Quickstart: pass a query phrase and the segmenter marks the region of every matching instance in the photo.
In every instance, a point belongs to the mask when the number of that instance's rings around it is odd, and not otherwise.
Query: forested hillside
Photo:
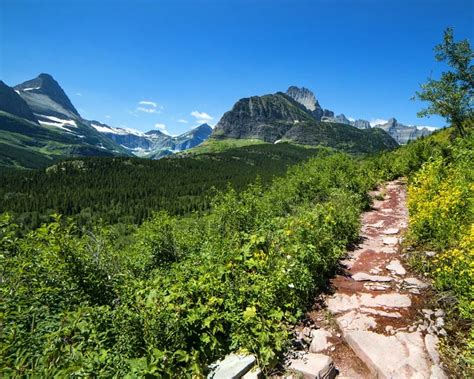
[[[189,155],[155,161],[136,158],[118,158],[111,159],[95,158],[68,160],[43,170],[10,172],[0,175],[0,212],[9,212],[14,216],[15,220],[26,228],[34,228],[47,221],[52,213],[57,213],[67,216],[74,216],[79,225],[90,225],[102,220],[108,224],[138,224],[157,211],[164,210],[173,215],[183,215],[198,211],[206,211],[209,207],[211,198],[217,190],[224,190],[229,185],[239,191],[244,189],[259,176],[263,185],[269,184],[273,177],[283,175],[288,166],[299,162],[317,154],[319,150],[315,148],[309,148],[284,143],[276,145],[264,144],[227,149],[218,153],[209,153],[193,156]]]
[[[205,373],[209,363],[230,351],[242,349],[257,354],[261,368],[271,369],[287,346],[290,328],[303,313],[317,291],[323,288],[348,244],[357,241],[360,211],[371,205],[367,193],[381,181],[422,170],[411,183],[411,191],[416,191],[432,164],[448,165],[445,178],[451,178],[450,162],[458,156],[468,157],[473,145],[472,135],[463,139],[457,138],[451,148],[450,129],[387,153],[361,160],[339,153],[323,151],[315,158],[291,168],[285,176],[276,180],[266,189],[257,183],[241,193],[229,190],[220,193],[212,200],[209,214],[185,219],[159,212],[139,227],[126,244],[116,241],[120,233],[116,227],[96,228],[85,233],[74,223],[60,217],[20,238],[20,228],[4,215],[0,227],[2,319],[1,364],[6,375],[79,376],[182,376]],[[468,310],[459,316],[469,323],[469,304],[464,302],[466,286],[472,285],[472,275],[463,277],[462,291],[457,289],[457,277],[438,277],[445,262],[441,254],[439,266],[431,266],[439,287],[460,297],[460,308]],[[456,257],[458,249],[469,249],[463,231],[447,244],[454,249],[449,258]],[[467,213],[459,219],[465,224],[472,223],[472,213]],[[461,164],[455,171],[472,173],[472,169]],[[415,218],[413,234],[421,242],[420,235]],[[472,182],[464,196],[472,196]],[[426,220],[437,217],[434,211]],[[435,236],[436,229],[428,236]]]

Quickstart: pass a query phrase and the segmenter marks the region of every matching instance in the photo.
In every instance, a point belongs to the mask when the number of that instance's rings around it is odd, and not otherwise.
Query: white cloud
[[[352,122],[356,121],[355,120],[354,118],[350,117],[348,117],[348,120]]]
[[[370,120],[370,124],[372,127],[376,125],[384,124],[388,122],[388,120],[378,118],[376,119],[372,119]]]
[[[82,96],[82,94],[80,93],[76,93],[77,96]]]
[[[157,106],[157,103],[156,103],[152,101],[140,101],[139,104],[142,105],[150,106],[154,108],[158,107]]]
[[[136,111],[148,113],[161,113],[159,110],[158,112],[156,108],[148,107],[138,107],[137,106]]]
[[[138,107],[136,108],[136,112],[153,113],[161,114],[160,113],[162,112],[160,110],[164,107],[160,105],[153,101],[145,100],[143,100],[138,103]]]
[[[179,119],[178,122],[181,123],[187,124],[189,122],[187,120],[183,119]]]
[[[154,127],[158,129],[165,134],[170,135],[167,129],[167,128],[166,124],[162,123],[156,123]]]
[[[112,117],[110,115],[106,115],[105,118],[109,119]]]
[[[200,112],[196,110],[192,112],[189,114],[195,118],[197,123],[201,124],[210,122],[214,118],[205,112]]]

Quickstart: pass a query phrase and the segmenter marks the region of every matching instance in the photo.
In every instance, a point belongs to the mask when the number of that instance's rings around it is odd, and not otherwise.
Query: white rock
[[[401,276],[406,274],[406,270],[405,269],[401,264],[399,260],[393,260],[385,267],[389,270],[395,273],[396,274]]]
[[[380,249],[380,252],[387,254],[392,254],[396,253],[396,249],[392,248],[394,247],[385,246]]]
[[[362,313],[356,311],[352,311],[341,316],[336,319],[338,324],[341,329],[345,331],[352,330],[367,330],[371,329],[376,328],[377,324],[374,318]]]
[[[302,358],[293,360],[290,363],[289,368],[294,371],[301,374],[308,379],[335,378],[336,372],[332,359],[328,356],[322,354],[310,353],[306,353]]]
[[[386,284],[369,282],[365,282],[367,283],[364,283],[364,288],[365,288],[372,291],[384,291],[391,288],[390,285]]]
[[[359,307],[359,301],[357,295],[351,295],[351,296],[344,294],[336,294],[327,300],[327,307],[329,311],[335,314],[349,310]]]
[[[331,333],[328,331],[324,329],[316,329],[318,330],[313,330],[311,334],[312,335],[312,339],[309,350],[312,353],[319,353],[325,350],[331,346],[331,345],[328,340],[329,337],[331,337]]]
[[[361,307],[360,309],[362,312],[376,315],[385,317],[394,318],[400,318],[402,317],[400,313],[398,312],[389,312],[383,311],[378,309]]]
[[[397,228],[389,228],[385,230],[382,232],[386,235],[391,235],[398,234],[400,230]]]
[[[385,294],[377,295],[373,297],[368,294],[362,294],[360,297],[360,304],[367,307],[376,307],[399,308],[403,308],[411,306],[411,301],[409,296],[403,294],[393,293]]]
[[[437,365],[440,363],[440,359],[439,354],[437,348],[439,341],[438,337],[431,334],[427,334],[424,339],[426,349],[433,363]]]
[[[382,240],[383,244],[388,245],[396,245],[398,243],[399,239],[396,237],[384,237]]]
[[[427,257],[434,257],[437,253],[433,251],[426,251],[425,254]]]
[[[437,309],[434,313],[435,316],[437,317],[441,317],[445,316],[445,312],[443,310],[439,309]]]
[[[381,220],[375,223],[376,224],[372,224],[366,225],[373,228],[382,228],[384,224],[384,220]]]
[[[428,284],[427,284],[416,278],[406,278],[402,281],[409,287],[413,287],[419,289],[423,289],[428,287]]]
[[[262,372],[260,368],[256,367],[255,367],[252,369],[243,376],[242,379],[258,379],[262,377]]]
[[[239,378],[246,374],[251,368],[255,365],[256,359],[253,355],[229,354],[222,360],[215,363],[210,366],[211,371],[207,378],[218,379]]]
[[[363,272],[359,272],[351,276],[356,281],[362,281],[381,282],[389,282],[393,280],[393,278],[386,276],[371,275]]]
[[[423,338],[419,332],[409,333],[399,332],[392,336],[381,335],[370,331],[352,331],[345,334],[346,340],[350,346],[356,353],[367,365],[371,369],[376,372],[378,377],[383,378],[429,378],[431,371],[431,363],[429,358],[425,352]]]

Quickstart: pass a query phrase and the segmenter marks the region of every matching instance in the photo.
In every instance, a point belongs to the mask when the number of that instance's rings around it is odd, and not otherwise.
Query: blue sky
[[[98,119],[111,125],[133,128],[144,131],[165,126],[171,134],[178,134],[203,121],[213,124],[240,98],[286,90],[289,85],[304,86],[314,91],[322,106],[349,117],[369,119],[395,117],[403,123],[441,126],[445,123],[440,118],[418,119],[415,114],[423,104],[409,100],[420,85],[432,72],[435,77],[443,67],[434,61],[432,47],[441,40],[443,30],[448,26],[455,27],[455,37],[474,39],[473,0],[433,0],[429,1],[381,0],[300,1],[296,0],[178,0],[170,1],[132,0],[126,1],[34,0],[0,0],[0,78],[11,86],[46,72],[54,75],[85,119]]]

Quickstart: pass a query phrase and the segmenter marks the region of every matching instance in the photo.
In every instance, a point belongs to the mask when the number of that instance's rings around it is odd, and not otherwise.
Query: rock
[[[302,331],[302,334],[306,337],[310,337],[311,335],[311,329],[308,327],[304,327]]]
[[[382,228],[384,225],[384,220],[381,220],[375,223],[376,224],[371,224],[367,225],[368,227],[377,228],[375,229]]]
[[[381,271],[383,271],[379,268],[374,268],[370,270],[369,273],[375,275],[380,274]]]
[[[442,317],[438,317],[436,320],[435,324],[438,329],[442,328],[443,326],[444,328],[444,319]]]
[[[385,267],[389,270],[393,272],[398,275],[402,276],[406,274],[406,270],[405,269],[401,264],[399,260],[393,260]]]
[[[302,358],[293,360],[290,363],[289,368],[294,371],[304,376],[304,378],[311,379],[331,379],[335,378],[337,373],[332,359],[328,356],[322,354],[310,353],[306,353]]]
[[[327,300],[328,310],[335,314],[355,309],[362,306],[369,307],[373,307],[402,308],[411,306],[411,301],[408,295],[393,293],[373,296],[366,293],[359,295],[354,295],[336,294]]]
[[[393,280],[393,278],[386,276],[369,275],[369,274],[363,272],[359,272],[351,276],[356,281],[360,281],[381,282],[389,282]]]
[[[439,354],[437,348],[439,341],[438,337],[435,336],[430,334],[427,334],[424,339],[426,349],[433,363],[437,365],[440,363],[440,359]]]
[[[350,346],[364,362],[372,370],[381,378],[430,378],[431,363],[427,355],[424,350],[424,343],[422,335],[418,332],[412,333],[398,332],[394,335],[388,336],[379,334],[369,331],[352,331],[345,334],[346,340]]]
[[[207,378],[210,379],[221,379],[240,378],[252,369],[255,364],[256,358],[252,355],[233,354],[233,353],[228,355],[222,360],[212,364],[210,367],[211,371]]]
[[[385,230],[382,232],[386,235],[391,235],[398,234],[400,230],[397,228],[390,228]]]
[[[402,281],[409,287],[413,287],[419,289],[424,289],[428,287],[428,284],[427,284],[416,278],[406,278]]]
[[[377,324],[374,318],[358,312],[356,311],[352,311],[337,318],[337,322],[340,328],[345,331],[352,330],[361,330],[376,329]]]
[[[397,237],[384,237],[382,240],[382,242],[386,245],[396,245],[398,242],[399,241]]]
[[[262,372],[260,368],[256,367],[254,367],[241,378],[244,379],[258,379],[262,377]]]
[[[373,297],[368,294],[361,294],[359,303],[363,306],[370,307],[376,307],[399,308],[403,308],[411,306],[411,301],[409,296],[403,294],[393,293],[385,294],[377,295]]]
[[[392,248],[394,247],[385,246],[380,249],[380,252],[387,254],[392,254],[396,253],[396,249]]]
[[[398,312],[388,312],[372,308],[368,308],[362,307],[360,309],[362,312],[376,315],[385,317],[394,318],[401,318],[401,314]]]
[[[312,330],[312,339],[309,350],[312,353],[319,353],[327,349],[331,345],[328,341],[328,337],[331,337],[331,333],[324,329],[320,329],[316,330]]]
[[[391,288],[390,286],[391,285],[378,283],[377,283],[368,282],[364,283],[364,288],[365,288],[371,291],[384,291]]]
[[[435,317],[441,317],[445,316],[445,312],[443,310],[439,309],[437,309],[434,313]]]
[[[447,378],[447,377],[443,370],[437,365],[433,365],[431,368],[431,372],[430,379],[443,379]]]
[[[428,318],[430,318],[430,316],[434,314],[434,311],[429,309],[422,309],[422,313]]]
[[[434,257],[437,253],[433,251],[426,251],[425,254],[426,256],[432,258],[430,257]]]
[[[394,330],[393,326],[389,325],[388,324],[385,328],[385,330],[388,334],[389,332],[391,335]]]
[[[327,300],[327,307],[330,312],[334,314],[357,308],[360,305],[357,295],[353,295],[349,296],[344,294],[336,294]]]

